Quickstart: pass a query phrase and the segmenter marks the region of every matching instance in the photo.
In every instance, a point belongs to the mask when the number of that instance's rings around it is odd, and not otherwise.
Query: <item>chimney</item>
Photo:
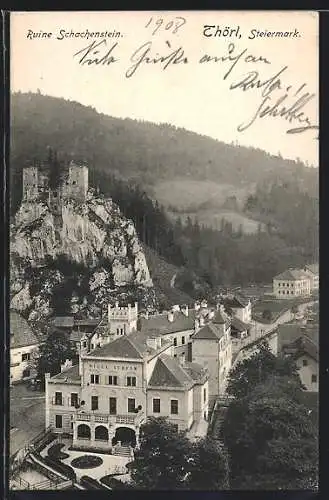
[[[169,311],[171,312],[168,312],[168,321],[172,323],[174,320],[174,315],[173,311]]]
[[[213,319],[215,314],[213,310],[211,310],[208,315],[209,319]]]
[[[149,312],[150,311],[146,310],[145,315],[145,319],[147,319],[148,321],[149,317]]]
[[[200,316],[199,321],[200,327],[201,327],[205,325],[205,321],[203,316]]]
[[[195,331],[196,330],[199,328],[200,324],[199,320],[196,318],[194,324]]]
[[[115,303],[115,307],[118,308],[119,307],[119,303],[117,300]]]
[[[64,364],[61,365],[61,372],[62,372],[66,369],[72,367],[72,360],[70,360],[66,359],[64,363]]]
[[[225,308],[223,304],[222,303],[219,307],[219,310],[221,313],[225,313]]]
[[[189,314],[189,310],[187,305],[185,305],[181,307],[181,311],[187,318]]]

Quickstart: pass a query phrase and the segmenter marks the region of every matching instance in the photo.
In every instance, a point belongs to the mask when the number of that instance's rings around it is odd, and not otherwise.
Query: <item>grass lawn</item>
[[[256,320],[261,320],[265,323],[266,322],[270,323],[276,320],[281,314],[290,309],[294,306],[307,302],[311,301],[313,299],[310,297],[299,297],[292,299],[274,299],[276,298],[268,299],[262,299],[256,302],[253,307],[253,315]],[[272,315],[271,320],[263,318],[263,313],[266,310],[271,311]]]

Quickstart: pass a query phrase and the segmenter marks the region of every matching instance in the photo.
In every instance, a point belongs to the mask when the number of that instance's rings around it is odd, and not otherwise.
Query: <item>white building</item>
[[[10,311],[10,384],[30,379],[35,376],[34,359],[37,353],[39,343],[37,338],[32,331],[26,320],[14,311]]]
[[[159,337],[152,338],[140,332],[134,332],[127,335],[120,335],[114,340],[91,351],[81,349],[79,365],[64,368],[62,372],[54,377],[46,376],[46,427],[50,426],[58,433],[71,433],[74,447],[109,450],[120,442],[138,446],[139,427],[150,416],[165,416],[180,429],[188,429],[199,420],[208,418],[208,371],[194,363],[181,364],[177,359],[173,358],[173,344]]]
[[[273,293],[276,298],[285,299],[304,296],[309,296],[311,292],[311,281],[309,273],[303,270],[297,269],[290,269],[278,275],[273,279]]]

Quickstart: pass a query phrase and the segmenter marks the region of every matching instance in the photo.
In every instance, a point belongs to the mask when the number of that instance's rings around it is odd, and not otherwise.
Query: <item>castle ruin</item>
[[[64,200],[72,199],[83,202],[86,198],[88,189],[88,167],[82,164],[78,164],[72,161],[61,173],[58,185],[54,189],[50,185],[50,169],[48,165],[42,164],[35,166],[31,166],[23,168],[23,201],[27,201],[31,202],[38,199],[41,194],[48,194],[48,202],[50,206],[58,205]]]

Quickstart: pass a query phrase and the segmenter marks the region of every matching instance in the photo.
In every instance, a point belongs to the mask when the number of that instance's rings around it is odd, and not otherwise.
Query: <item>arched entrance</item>
[[[114,446],[119,441],[124,445],[129,445],[133,447],[137,446],[136,445],[136,434],[134,430],[130,428],[126,427],[118,427],[116,430],[115,436],[112,440],[112,445]]]
[[[84,424],[80,424],[77,428],[77,437],[80,438],[87,439],[91,439],[91,433],[90,428],[88,425]]]
[[[108,441],[109,437],[108,429],[104,426],[97,426],[95,429],[95,440],[97,440]]]

